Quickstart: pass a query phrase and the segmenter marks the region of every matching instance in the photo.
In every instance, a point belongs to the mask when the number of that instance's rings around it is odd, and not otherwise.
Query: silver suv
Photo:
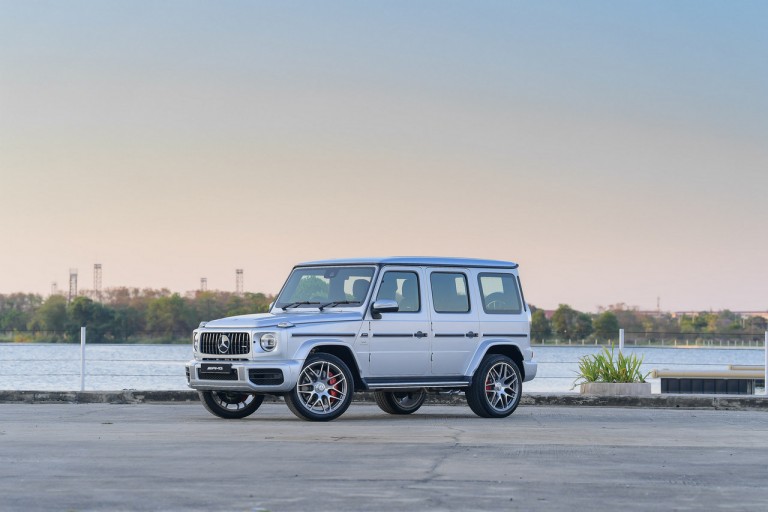
[[[463,391],[471,410],[481,417],[506,417],[515,410],[520,400],[523,382],[535,378],[537,367],[530,345],[530,314],[519,283],[517,264],[503,261],[450,258],[399,257],[375,259],[351,259],[308,262],[295,266],[269,313],[237,316],[202,323],[193,333],[194,359],[185,366],[189,386],[199,391],[201,401],[208,411],[223,418],[244,418],[258,409],[267,394],[283,396],[290,410],[300,418],[316,421],[334,420],[346,411],[355,391],[372,391],[379,408],[390,414],[409,414],[418,410],[429,392]]]

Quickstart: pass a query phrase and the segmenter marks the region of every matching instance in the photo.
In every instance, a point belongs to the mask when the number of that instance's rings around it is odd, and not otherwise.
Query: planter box
[[[580,393],[584,394],[606,396],[642,396],[651,395],[651,383],[611,383],[595,382],[593,383],[582,383],[580,386]]]

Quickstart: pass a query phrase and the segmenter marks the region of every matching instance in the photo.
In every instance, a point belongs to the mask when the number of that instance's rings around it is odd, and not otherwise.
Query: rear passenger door
[[[430,310],[433,333],[431,363],[431,375],[436,376],[454,376],[463,375],[474,353],[479,340],[479,318],[470,293],[470,273],[465,269],[427,268],[429,288]]]

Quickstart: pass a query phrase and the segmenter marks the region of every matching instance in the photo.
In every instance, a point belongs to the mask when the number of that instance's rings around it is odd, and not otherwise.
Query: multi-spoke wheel
[[[224,391],[199,391],[199,396],[202,403],[206,410],[217,416],[228,419],[238,419],[246,417],[250,415],[257,410],[264,400],[264,396],[242,392]]]
[[[426,390],[422,389],[400,392],[375,391],[374,396],[377,404],[385,413],[402,415],[410,414],[419,409],[423,404],[427,395]]]
[[[337,357],[326,353],[318,353],[307,358],[294,389],[286,397],[286,403],[291,411],[300,418],[315,421],[330,421],[343,414],[350,405],[354,388],[351,372],[343,361]]]
[[[481,417],[498,418],[509,416],[516,408],[519,403],[522,391],[522,378],[518,367],[515,362],[505,356],[497,354],[485,358],[475,373],[470,386],[466,393],[467,402],[474,413]]]

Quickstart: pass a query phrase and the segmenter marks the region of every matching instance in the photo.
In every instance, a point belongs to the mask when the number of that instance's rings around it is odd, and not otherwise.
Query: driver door
[[[423,272],[420,268],[387,267],[381,272],[373,300],[388,299],[398,301],[399,311],[391,313],[381,313],[381,318],[377,319],[372,317],[369,310],[370,339],[369,372],[371,377],[383,377],[411,376],[426,377],[430,372],[430,322],[427,308],[426,289]]]

